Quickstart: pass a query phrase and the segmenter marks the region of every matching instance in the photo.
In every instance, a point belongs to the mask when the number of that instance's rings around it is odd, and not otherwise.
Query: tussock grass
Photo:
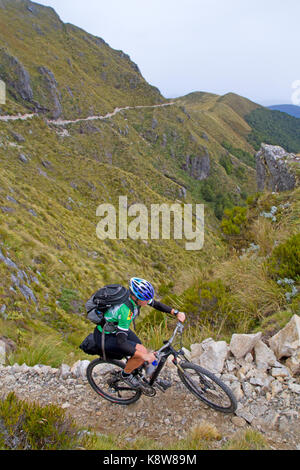
[[[220,440],[222,437],[220,433],[214,424],[205,421],[200,423],[192,428],[184,439],[178,441],[171,446],[172,449],[181,450],[205,450],[210,448],[214,446],[216,442]]]
[[[8,360],[9,364],[13,365],[15,363],[21,364],[26,363],[29,367],[38,364],[48,365],[55,368],[60,366],[63,363],[71,365],[77,360],[79,359],[83,360],[92,357],[86,355],[80,351],[78,347],[85,337],[83,333],[75,335],[74,333],[68,342],[62,339],[61,335],[57,334],[56,335],[48,331],[40,334],[33,334],[30,338],[22,337],[21,342],[19,339],[19,346],[16,351],[10,354]]]
[[[230,289],[231,295],[232,309],[244,318],[245,323],[247,323],[247,317],[261,319],[277,311],[285,302],[284,296],[274,281],[269,278],[267,268],[264,262],[253,256],[247,254],[242,257],[234,256],[215,269],[214,276],[218,278],[222,278],[224,284]]]
[[[247,429],[239,432],[235,434],[233,438],[228,441],[222,448],[224,450],[271,450],[266,440],[262,434],[255,430],[251,429]]]

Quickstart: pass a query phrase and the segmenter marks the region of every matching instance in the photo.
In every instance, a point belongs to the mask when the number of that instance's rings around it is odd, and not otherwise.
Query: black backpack
[[[87,301],[86,305],[87,315],[88,319],[94,323],[103,327],[105,320],[104,315],[107,310],[111,307],[116,305],[120,305],[125,303],[131,308],[129,297],[130,293],[128,289],[118,284],[111,284],[103,287],[93,294],[91,298]]]
[[[93,301],[97,307],[97,310],[104,312],[111,307],[120,304],[120,305],[128,301],[130,293],[128,289],[118,284],[111,284],[103,287],[96,292],[93,296]]]
[[[129,299],[130,291],[124,287],[118,284],[105,285],[100,289],[90,298],[86,304],[87,314],[89,320],[103,328],[102,335],[102,353],[105,360],[104,342],[105,338],[104,329],[106,324],[113,329],[115,328],[114,324],[106,321],[104,315],[107,310],[113,306],[125,303],[129,308],[133,308]],[[90,334],[79,347],[86,353],[92,355],[101,354],[98,347],[95,342],[93,334]]]

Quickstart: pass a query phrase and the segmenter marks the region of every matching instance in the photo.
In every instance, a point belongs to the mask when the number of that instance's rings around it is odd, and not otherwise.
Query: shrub
[[[242,226],[244,226],[247,220],[247,208],[237,206],[232,209],[224,209],[224,216],[221,223],[221,228],[226,235],[239,235],[241,231]]]
[[[67,450],[91,447],[93,439],[89,436],[80,437],[77,427],[70,417],[66,417],[65,412],[59,406],[51,404],[43,407],[35,403],[29,403],[19,400],[14,393],[9,393],[5,399],[0,402],[0,448],[3,450]]]
[[[296,234],[291,237],[285,242],[275,247],[273,251],[268,264],[269,266],[269,272],[272,278],[287,278],[291,279],[296,280],[300,278],[300,234]]]
[[[231,197],[229,193],[218,193],[215,198],[214,209],[214,213],[216,217],[220,220],[222,219],[224,212],[225,208],[232,208],[233,206],[231,199]]]
[[[227,155],[222,155],[219,160],[219,162],[223,167],[228,175],[232,174],[233,168],[233,166],[230,157]]]

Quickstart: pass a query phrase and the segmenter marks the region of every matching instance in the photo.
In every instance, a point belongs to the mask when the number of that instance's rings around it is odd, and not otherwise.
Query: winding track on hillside
[[[86,118],[80,118],[73,120],[64,120],[60,119],[52,120],[47,119],[47,124],[53,124],[59,126],[81,122],[95,120],[103,120],[108,119],[114,116],[118,113],[124,110],[136,109],[149,108],[153,108],[171,106],[177,103],[171,102],[167,103],[152,105],[147,105],[129,106],[121,108],[116,107],[113,112],[107,114],[102,116],[98,115],[94,116],[89,116]],[[20,115],[22,114],[14,115],[6,115],[0,116],[0,121],[4,122],[20,120],[25,120],[33,118],[35,116],[39,116],[42,114],[36,113],[28,114]]]

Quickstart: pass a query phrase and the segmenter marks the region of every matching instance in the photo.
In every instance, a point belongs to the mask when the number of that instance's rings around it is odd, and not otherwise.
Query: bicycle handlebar
[[[178,332],[181,333],[183,333],[184,328],[184,324],[182,322],[178,321],[176,325],[172,335],[170,339],[157,351],[156,352],[157,356],[161,352],[166,348],[172,344]]]

